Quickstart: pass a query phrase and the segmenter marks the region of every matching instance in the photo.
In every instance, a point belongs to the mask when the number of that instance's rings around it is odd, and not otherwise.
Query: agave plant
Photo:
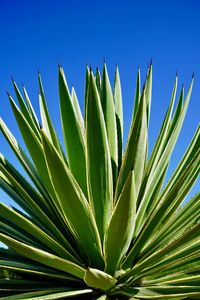
[[[22,95],[16,83],[13,83],[19,106],[17,106],[12,97],[8,95],[15,118],[29,153],[28,157],[2,119],[0,119],[0,129],[28,175],[24,176],[0,153],[0,186],[21,208],[9,207],[0,202],[0,240],[9,247],[0,249],[0,268],[20,275],[20,279],[0,280],[0,296],[4,299],[65,299],[69,298],[90,299],[200,299],[200,193],[196,194],[192,199],[186,202],[185,198],[198,176],[200,168],[200,126],[195,132],[191,142],[177,167],[164,187],[163,184],[173,150],[185,117],[192,89],[193,79],[185,98],[183,87],[173,113],[173,107],[175,102],[178,80],[176,76],[169,106],[152,152],[148,155],[148,131],[150,115],[152,82],[152,64],[148,69],[146,78],[142,91],[140,87],[140,70],[137,75],[133,115],[126,146],[123,150],[123,124],[122,97],[119,72],[116,67],[114,88],[111,87],[105,64],[101,75],[98,69],[94,76],[92,70],[86,69],[85,97],[85,111],[83,119],[74,88],[69,92],[63,69],[59,66],[59,86],[61,121],[66,151],[62,147],[56,133],[48,111],[41,79],[39,74],[39,100],[41,122],[37,117],[25,88]]]

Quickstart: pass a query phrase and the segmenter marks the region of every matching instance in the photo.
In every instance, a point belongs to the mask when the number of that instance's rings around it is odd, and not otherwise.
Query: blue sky
[[[43,80],[50,111],[60,137],[61,130],[59,121],[57,69],[58,63],[62,64],[65,70],[69,85],[74,85],[82,106],[85,69],[86,64],[101,68],[105,58],[110,76],[113,81],[115,64],[119,65],[121,76],[124,104],[125,136],[130,124],[136,73],[138,65],[140,65],[143,80],[150,59],[153,58],[153,97],[149,139],[151,148],[155,139],[168,104],[176,70],[179,75],[179,91],[183,83],[188,88],[193,72],[195,73],[195,83],[191,101],[181,135],[172,158],[168,177],[177,164],[188,144],[199,122],[200,80],[200,4],[199,0],[135,1],[87,1],[45,1],[8,1],[0,0],[0,114],[21,143],[20,136],[10,110],[6,94],[6,89],[14,96],[11,80],[12,75],[20,86],[22,81],[27,88],[35,108],[38,113],[38,97],[37,70],[40,70]],[[0,151],[18,167],[18,163],[0,134]],[[13,203],[0,191],[1,202]],[[194,188],[192,194],[198,190],[199,181]]]

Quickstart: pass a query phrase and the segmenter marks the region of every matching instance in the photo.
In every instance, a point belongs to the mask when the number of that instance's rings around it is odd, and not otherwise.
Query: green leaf
[[[120,281],[124,282],[129,278],[133,276],[133,281],[145,275],[149,275],[149,274],[163,271],[163,267],[168,267],[172,263],[177,264],[175,263],[181,264],[181,260],[183,261],[188,259],[187,254],[189,248],[189,261],[192,253],[196,254],[195,252],[197,249],[197,255],[199,256],[198,250],[200,245],[199,238],[198,239],[199,234],[200,224],[195,224],[194,226],[181,236],[176,239],[171,241],[169,245],[168,244],[161,248],[160,248],[151,255],[135,264],[135,265],[131,270],[121,277]],[[180,258],[178,257],[179,253],[179,249],[182,254]],[[171,261],[171,257],[173,257],[174,261]]]
[[[12,186],[13,191],[20,195],[20,197],[24,199],[24,201],[26,204],[26,208],[29,209],[29,213],[35,211],[41,219],[45,218],[44,214],[51,215],[49,209],[44,197],[41,196],[34,188],[9,162],[1,153],[0,155],[0,177],[5,181],[9,182],[10,186]],[[43,216],[43,218],[41,218],[41,213]]]
[[[173,237],[175,233],[179,233],[181,236],[184,231],[185,231],[196,223],[200,217],[199,215],[200,207],[200,193],[198,193],[183,206],[177,212],[171,216],[167,222],[161,228],[159,237],[162,243],[162,245],[164,241],[168,240]],[[155,239],[153,240],[156,240],[156,235],[155,233]],[[157,241],[158,243],[159,245],[159,241]]]
[[[90,71],[87,65],[86,67],[85,82],[84,97],[84,119],[86,124],[86,114],[87,106],[89,91],[89,85],[90,75]]]
[[[23,91],[24,95],[27,108],[32,119],[35,124],[35,125],[39,132],[40,129],[40,126],[39,121],[37,117],[33,107],[32,105],[26,89],[24,85],[23,87]]]
[[[18,101],[21,111],[24,117],[29,124],[29,125],[32,129],[38,138],[40,137],[39,129],[35,122],[33,120],[32,115],[29,111],[21,94],[19,90],[17,85],[13,79],[13,84],[14,88]],[[8,93],[9,98],[11,98],[9,94]]]
[[[186,241],[180,238],[171,243],[169,246],[165,247],[161,250],[157,250],[154,254],[150,256],[153,265],[147,267],[145,270],[140,272],[137,268],[134,271],[136,275],[136,278],[142,277],[142,276],[158,274],[168,270],[171,274],[174,267],[181,266],[187,262],[191,262],[195,259],[198,260],[200,256],[199,252],[200,242],[198,241],[199,237],[198,235],[198,231],[200,227],[197,225],[192,227],[192,229],[187,231],[187,234],[182,235],[187,239]],[[148,259],[144,259],[144,263],[146,263]],[[140,268],[142,264],[138,265],[138,268]]]
[[[136,196],[137,195],[140,187],[144,171],[146,157],[147,137],[147,128],[146,109],[146,105],[145,94],[143,90],[143,92],[137,113],[134,119],[134,123],[132,127],[131,126],[131,131],[129,137],[121,167],[117,183],[115,195],[115,200],[116,202],[122,190],[129,173],[133,169],[135,173]]]
[[[44,132],[42,132],[43,147],[50,177],[56,193],[58,201],[58,204],[67,223],[74,237],[78,243],[83,249],[88,257],[92,265],[102,265],[101,248],[99,236],[95,221],[87,200],[72,174],[68,168],[64,161],[57,151],[48,139]]]
[[[107,295],[103,295],[98,298],[96,299],[99,300],[109,300],[108,296]]]
[[[113,184],[115,188],[118,170],[118,152],[117,131],[117,127],[115,113],[115,108],[112,90],[111,87],[107,71],[106,64],[104,64],[102,79],[101,92],[101,101],[104,117],[107,133],[109,148],[111,157],[113,176]]]
[[[169,196],[170,191],[174,190],[174,195],[178,193],[179,197],[176,197],[176,201],[173,201],[169,207],[166,213],[163,215],[161,220],[163,224],[169,220],[171,216],[176,210],[181,203],[185,196],[181,197],[180,196],[181,192],[188,186],[187,191],[188,192],[197,178],[199,174],[198,170],[199,168],[199,156],[200,150],[199,152],[200,132],[200,127],[199,125],[190,144],[178,166],[170,179],[167,183],[161,195],[160,196],[160,200]],[[193,176],[195,180],[191,180]],[[182,178],[182,183],[180,182]]]
[[[42,127],[45,132],[52,143],[59,152],[62,156],[63,154],[63,153],[57,136],[51,120],[49,112],[47,106],[43,88],[41,77],[39,73],[38,72],[38,77],[40,92],[39,96],[40,112],[42,123]]]
[[[151,300],[156,299],[161,300],[159,299],[164,299],[168,300],[173,299],[178,299],[180,300],[185,299],[197,299],[200,295],[200,291],[199,287],[195,286],[187,287],[182,286],[178,287],[168,286],[163,286],[155,287],[157,286],[137,287],[131,287],[125,286],[120,293],[116,291],[116,292],[112,293],[118,295],[124,295],[128,297],[132,297],[129,299],[147,299]]]
[[[152,91],[152,63],[151,63],[148,69],[146,81],[145,98],[146,98],[147,110],[147,124],[149,124],[150,118],[151,103]]]
[[[150,156],[145,172],[145,185],[147,181],[149,176],[152,176],[158,163],[164,149],[164,145],[166,144],[166,140],[168,135],[168,130],[170,126],[171,121],[171,117],[175,99],[176,95],[178,79],[176,76],[175,82],[173,88],[171,99],[169,106],[162,124],[157,140]],[[182,99],[183,95],[181,92],[180,99]]]
[[[15,238],[26,243],[35,247],[38,247],[45,250],[46,248],[42,245],[40,244],[32,238],[28,236],[16,225],[2,217],[1,216],[0,227],[0,232],[7,235],[8,236]]]
[[[160,206],[155,208],[152,218],[154,215],[154,219],[149,219],[148,227],[150,231],[150,225],[155,231],[156,226],[160,223],[160,228],[157,229],[159,232],[162,228],[164,223],[168,222],[175,212],[177,208],[181,203],[197,178],[199,174],[200,169],[199,162],[200,154],[200,150],[196,147],[198,143],[198,138],[200,131],[195,133],[195,134],[191,144],[188,148],[181,162],[181,163],[185,163],[181,167],[182,171],[180,173],[180,165],[176,170],[166,187],[163,191],[159,198]],[[197,150],[194,157],[189,156],[189,153],[195,154],[192,150],[196,148]],[[176,174],[176,182],[174,180]]]
[[[89,201],[95,216],[95,218],[99,231],[102,242],[108,225],[110,218],[113,205],[113,188],[112,173],[111,160],[108,143],[105,124],[99,96],[96,86],[93,74],[91,72],[90,76],[89,87],[89,92],[87,104],[86,121],[86,128],[87,150],[87,158],[86,162],[87,166],[87,175],[89,194]]]
[[[57,270],[54,270],[45,266],[41,265],[38,263],[33,261],[29,262],[21,262],[17,261],[17,257],[15,257],[15,260],[7,261],[9,260],[0,260],[0,269],[8,270],[10,271],[22,273],[26,276],[26,274],[28,275],[32,275],[39,276],[41,279],[42,277],[46,280],[53,278],[54,280],[59,279],[57,280],[62,279],[66,281],[73,281],[80,280],[75,277],[69,276],[69,275]]]
[[[28,293],[23,293],[23,294],[5,297],[2,299],[7,300],[19,300],[23,299],[30,300],[47,300],[62,299],[74,297],[92,293],[92,290],[90,289],[81,289],[83,290],[76,289],[74,290],[70,289],[66,291],[66,289],[54,290],[53,292],[50,288],[49,290],[40,291]]]
[[[180,209],[176,213],[171,216],[170,220],[156,231],[149,242],[144,248],[141,252],[141,257],[145,258],[151,254],[155,252],[155,250],[165,245],[176,238],[177,238],[183,234],[197,222],[199,218],[200,202],[200,194],[198,194],[191,199]]]
[[[123,110],[122,95],[120,77],[118,67],[116,66],[115,78],[114,85],[114,99],[115,107],[116,121],[117,129],[118,153],[118,172],[119,172],[121,165],[122,160],[123,136]]]
[[[40,176],[32,163],[21,148],[17,141],[10,131],[1,118],[0,119],[0,128],[8,142],[11,147],[24,168],[41,194],[44,199],[48,204],[48,208],[47,208],[50,213],[51,218],[53,215],[53,220],[56,216],[57,223],[59,227],[60,224],[62,226],[62,230],[64,230],[66,226],[61,218],[57,209],[52,201],[52,199],[47,190],[47,184],[45,187],[44,182]],[[19,116],[19,123],[21,119],[22,118],[22,123],[19,125],[23,127],[23,122],[25,122],[25,127],[21,130],[25,130],[24,134],[26,137],[28,145],[32,148],[31,153],[33,151],[38,164],[40,168],[41,167],[39,158],[37,155],[38,151],[42,156],[44,155],[41,149],[39,144],[37,149],[37,143],[34,143],[34,135],[32,140],[31,138],[31,134],[29,132],[30,128],[29,127],[27,128],[28,125],[21,116]],[[54,196],[54,200],[56,200],[56,198],[53,189],[52,192]],[[50,184],[52,190],[52,186],[50,182],[50,179],[47,179]],[[44,159],[43,157],[41,160],[41,166],[42,164],[42,159]],[[46,169],[46,164],[44,161],[45,167]],[[20,113],[21,112],[17,112],[17,114]],[[47,177],[48,175],[48,171],[47,173]],[[66,235],[66,231],[65,229],[65,233]],[[33,133],[32,130],[31,133]],[[47,212],[46,209],[45,212]],[[42,172],[44,171],[43,169]]]
[[[59,83],[60,105],[62,126],[67,153],[70,169],[85,195],[87,198],[86,168],[85,161],[85,145],[81,127],[79,121],[70,93],[67,84],[63,69],[60,66],[59,71]]]
[[[7,206],[0,202],[1,217],[3,217],[7,219],[5,220],[9,220],[13,223],[13,227],[16,223],[18,227],[24,230],[28,237],[33,238],[34,238],[40,242],[41,244],[50,249],[58,255],[64,258],[66,258],[77,263],[77,260],[63,247],[56,241],[51,237],[43,231],[32,222],[18,213],[11,209],[7,207]]]
[[[162,201],[160,205],[156,207],[155,211],[152,214],[149,219],[148,218],[146,223],[145,221],[144,227],[139,237],[135,243],[126,259],[125,263],[123,264],[126,265],[128,261],[129,262],[133,261],[135,255],[141,251],[142,245],[144,245],[148,240],[151,236],[152,232],[153,232],[160,221],[160,220],[169,206],[171,202],[172,201],[170,196],[173,195],[173,190],[171,195],[169,193],[169,197],[164,200],[166,201]],[[184,186],[182,180],[187,172],[187,169],[185,174],[184,172],[183,174],[183,178],[182,177],[179,186],[177,186],[177,191],[182,188],[182,184],[183,185],[183,190],[182,191],[184,195],[188,193],[184,190],[184,188],[188,189],[194,181],[195,178],[197,178],[200,168],[200,166],[198,169],[198,163],[197,160],[194,165],[193,163],[193,168],[191,165],[191,172],[188,174],[191,181],[188,181],[186,186],[185,184]],[[192,174],[194,169],[195,171],[196,169],[196,173]]]
[[[0,120],[0,129],[10,146],[13,151],[21,164],[24,168],[27,173],[30,177],[32,181],[37,188],[46,199],[46,197],[48,198],[49,196],[39,175],[35,167],[22,149],[16,139],[6,125],[2,119],[1,117]]]
[[[200,281],[200,275],[195,275],[176,273],[178,274],[167,275],[169,276],[160,277],[156,279],[147,279],[143,280],[143,285],[164,285],[168,284],[173,285],[178,285],[180,284],[185,286],[188,285],[198,285],[198,284]]]
[[[30,154],[39,173],[41,177],[44,181],[49,191],[54,195],[48,174],[46,165],[43,152],[42,150],[42,146],[41,142],[35,134],[34,132],[27,121],[24,117],[24,115],[20,112],[10,95],[10,98],[9,96],[11,106],[17,122],[22,135]]]
[[[136,224],[136,235],[141,230],[142,222],[144,221],[146,210],[157,182],[158,182],[163,173],[164,170],[169,162],[172,152],[180,132],[184,119],[186,113],[190,98],[193,84],[193,80],[192,80],[183,108],[180,114],[177,119],[176,123],[168,141],[164,149],[161,157],[158,164],[157,163],[156,169],[152,177],[150,177],[149,181],[146,186],[145,192],[142,200],[138,209],[138,214]]]
[[[133,113],[132,120],[131,124],[133,124],[133,120],[135,115],[136,115],[138,109],[141,96],[141,92],[140,91],[141,87],[140,72],[140,68],[138,68],[136,83],[136,88],[134,100],[134,108]]]
[[[101,75],[99,70],[97,67],[96,71],[95,78],[97,89],[99,93],[100,96],[101,90]]]
[[[82,279],[84,278],[85,272],[84,268],[72,262],[54,255],[50,253],[36,248],[25,244],[16,240],[5,235],[0,233],[0,240],[8,246],[16,251],[26,257],[31,257],[31,259],[53,268],[66,272],[75,276]]]
[[[135,186],[134,173],[135,172],[131,171],[128,177],[123,190],[115,207],[111,218],[105,238],[105,250],[106,266],[105,271],[110,274],[114,275],[119,266],[121,260],[126,253],[130,245],[133,235],[136,216],[136,193]]]
[[[84,123],[81,111],[78,100],[74,87],[72,87],[72,89],[71,96],[75,111],[76,111],[76,114],[79,121],[80,127],[82,131],[82,134],[85,141],[85,132]]]

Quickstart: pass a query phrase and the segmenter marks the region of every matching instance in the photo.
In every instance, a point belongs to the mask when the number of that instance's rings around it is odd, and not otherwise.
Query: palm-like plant
[[[13,280],[0,280],[0,294],[3,299],[62,299],[75,297],[82,299],[200,299],[200,194],[197,194],[182,207],[181,204],[197,178],[200,167],[200,128],[198,127],[190,144],[176,169],[166,185],[162,187],[168,167],[171,155],[183,123],[191,94],[193,78],[185,99],[183,87],[174,113],[172,113],[175,100],[178,80],[176,77],[169,106],[153,150],[148,156],[148,128],[150,116],[152,79],[152,64],[148,70],[146,79],[142,92],[140,88],[140,74],[138,70],[133,115],[125,151],[122,146],[123,130],[122,96],[118,68],[115,75],[114,91],[112,91],[105,64],[101,75],[98,69],[94,77],[92,70],[86,69],[85,100],[85,116],[83,120],[75,91],[69,92],[63,69],[59,66],[59,85],[61,120],[67,155],[62,149],[48,112],[41,79],[39,74],[39,96],[41,123],[37,118],[25,88],[23,97],[13,80],[19,108],[8,94],[13,112],[30,156],[26,155],[2,119],[0,121],[1,130],[26,172],[28,177],[24,178],[4,156],[0,153],[0,185],[15,201],[22,209],[10,208],[0,202],[0,240],[7,245],[8,249],[0,248],[0,268],[21,274],[21,279]]]

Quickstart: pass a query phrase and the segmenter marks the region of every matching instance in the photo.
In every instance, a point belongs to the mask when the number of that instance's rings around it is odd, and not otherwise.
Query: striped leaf
[[[119,266],[120,262],[127,251],[130,245],[132,238],[134,230],[134,225],[136,218],[136,193],[134,173],[135,172],[131,171],[128,177],[124,187],[117,203],[114,209],[108,228],[105,238],[105,247],[106,269],[105,269],[107,273],[114,275]]]
[[[82,279],[84,278],[85,272],[84,268],[80,266],[65,259],[63,259],[50,253],[30,246],[16,240],[5,235],[0,233],[0,240],[3,242],[12,249],[16,250],[18,252],[26,257],[31,257],[31,259],[41,263],[59,270],[66,272],[75,276]]]
[[[107,228],[110,218],[113,205],[113,186],[112,177],[111,160],[105,124],[99,96],[96,86],[93,74],[91,72],[90,76],[89,87],[89,93],[87,105],[86,120],[86,128],[87,150],[87,175],[89,194],[89,198],[90,204],[94,213],[100,236],[102,241]]]
[[[55,148],[48,139],[44,132],[42,132],[43,147],[50,177],[57,196],[58,201],[58,205],[73,235],[77,241],[83,248],[91,263],[92,264],[97,266],[102,264],[101,251],[101,247],[100,243],[99,236],[94,218],[87,201],[83,193],[72,174],[68,168],[64,161]],[[76,222],[78,218],[79,222]]]
[[[59,71],[59,86],[60,102],[60,106],[62,125],[64,138],[67,151],[67,155],[69,163],[70,169],[75,178],[79,184],[86,197],[87,195],[86,173],[85,156],[85,145],[83,137],[81,128],[82,124],[80,124],[79,119],[76,113],[76,108],[75,110],[74,104],[68,88],[63,69],[60,66]]]
[[[146,106],[146,102],[145,95],[144,90],[140,102],[139,107],[130,133],[123,160],[117,183],[115,195],[115,201],[117,200],[122,190],[129,173],[134,168],[135,175],[136,195],[137,195],[140,187],[144,171],[145,161],[146,156],[147,136],[147,129]]]
[[[111,157],[113,176],[113,182],[115,188],[115,186],[118,168],[118,153],[117,132],[117,127],[115,113],[115,107],[112,90],[111,87],[108,75],[106,64],[104,64],[103,71],[101,89],[101,101],[104,117],[107,133],[109,148]]]
[[[122,159],[123,140],[123,110],[122,95],[120,77],[118,67],[116,67],[115,75],[114,90],[114,97],[115,109],[116,119],[117,131],[117,135],[118,147],[117,145],[118,151],[118,171],[120,170]]]

